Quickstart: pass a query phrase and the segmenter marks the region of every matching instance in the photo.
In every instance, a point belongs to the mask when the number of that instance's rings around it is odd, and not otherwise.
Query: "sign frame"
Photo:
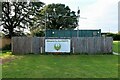
[[[70,53],[71,51],[71,39],[69,39],[67,38],[68,39],[64,38],[66,39],[61,38],[59,39],[55,39],[51,38],[53,39],[47,38],[45,40],[45,52],[48,53]]]

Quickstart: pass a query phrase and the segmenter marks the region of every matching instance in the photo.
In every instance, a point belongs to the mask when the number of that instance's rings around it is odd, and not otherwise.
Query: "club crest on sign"
[[[61,45],[59,44],[54,44],[54,49],[58,51],[59,50],[61,49]]]

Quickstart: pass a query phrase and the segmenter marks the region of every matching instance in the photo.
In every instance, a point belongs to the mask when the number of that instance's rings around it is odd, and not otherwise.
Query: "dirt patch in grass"
[[[15,57],[9,57],[7,58],[0,58],[0,64],[4,64],[4,63],[13,61],[13,60],[17,58]]]

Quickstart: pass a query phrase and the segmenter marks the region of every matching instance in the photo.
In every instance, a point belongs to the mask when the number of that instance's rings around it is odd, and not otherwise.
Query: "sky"
[[[65,4],[65,5],[70,7],[70,9],[77,12],[79,6],[80,12],[81,10],[80,17],[82,18],[79,18],[79,27],[80,31],[82,29],[101,29],[102,32],[110,32],[117,33],[118,31],[118,3],[120,0],[39,0],[45,3],[47,6],[47,4],[56,3],[60,3]],[[87,19],[82,19],[85,18]]]

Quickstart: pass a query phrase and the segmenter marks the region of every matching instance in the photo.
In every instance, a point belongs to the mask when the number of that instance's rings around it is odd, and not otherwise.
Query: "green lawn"
[[[19,56],[19,58],[7,63],[3,64],[3,72],[2,74],[3,78],[116,78],[118,74],[118,57],[114,55],[22,55],[24,56]]]
[[[118,67],[120,64],[118,64],[118,56],[116,55],[31,55],[33,54],[27,55],[10,55],[12,54],[8,51],[4,51],[2,55],[0,58],[4,59],[11,58],[11,57],[16,59],[9,62],[4,63],[2,66],[2,77],[5,78],[117,78],[118,76]],[[113,51],[116,52],[118,51],[118,42],[113,41]]]
[[[120,41],[114,41],[113,44],[113,51],[117,53],[120,53]]]

